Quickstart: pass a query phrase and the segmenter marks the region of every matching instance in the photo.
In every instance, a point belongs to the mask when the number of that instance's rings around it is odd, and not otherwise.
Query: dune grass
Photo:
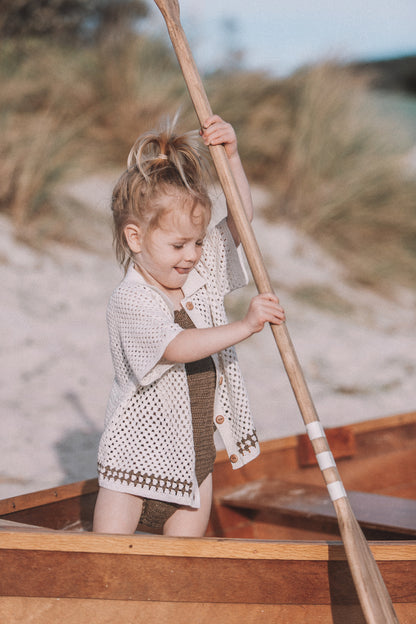
[[[240,129],[241,146],[246,167],[253,179],[267,185],[274,197],[265,214],[272,221],[286,220],[295,224],[342,261],[349,269],[352,280],[389,290],[393,283],[416,287],[416,179],[407,166],[405,156],[411,145],[406,127],[395,116],[383,114],[363,76],[358,77],[349,70],[333,63],[324,63],[279,82],[271,82],[265,75],[243,75],[232,84],[223,81],[222,89],[218,89],[218,108],[226,111]]]
[[[411,145],[401,127],[375,105],[365,78],[355,76],[337,63],[325,63],[305,70],[283,80],[273,79],[264,74],[239,71],[214,74],[205,80],[213,110],[234,124],[238,134],[241,154],[250,180],[271,190],[273,200],[266,212],[268,219],[291,221],[349,266],[351,279],[389,290],[393,284],[416,286],[416,180],[404,163],[404,155]],[[123,167],[129,148],[139,134],[157,124],[161,117],[182,107],[181,119],[184,129],[196,128],[197,122],[172,50],[158,40],[139,36],[75,50],[45,41],[4,45],[0,58],[0,124],[3,138],[0,150],[0,172],[3,182],[0,192],[0,209],[12,218],[20,235],[28,232],[31,238],[43,230],[56,237],[61,213],[56,208],[56,193],[66,180],[108,167]]]
[[[173,105],[179,106],[185,90],[179,74],[163,45],[142,37],[123,41],[115,40],[108,46],[99,45],[78,50],[46,41],[7,42],[0,53],[0,126],[2,133],[0,152],[0,174],[3,181],[0,191],[0,210],[9,215],[15,225],[18,236],[39,245],[38,237],[47,236],[63,239],[65,226],[57,197],[62,184],[103,168],[120,167],[124,166],[128,152],[136,137],[164,114],[170,113]]]
[[[40,46],[36,43],[27,42],[25,49],[10,44],[3,48],[0,63],[2,89],[0,95],[0,123],[2,134],[0,153],[0,174],[3,182],[0,191],[0,209],[11,217],[16,227],[16,231],[21,238],[36,237],[47,221],[53,219],[55,190],[65,177],[74,170],[82,171],[87,159],[80,157],[79,147],[90,119],[83,111],[83,104],[70,99],[68,85],[76,81],[77,70],[72,63],[64,63],[65,56],[59,48]]]

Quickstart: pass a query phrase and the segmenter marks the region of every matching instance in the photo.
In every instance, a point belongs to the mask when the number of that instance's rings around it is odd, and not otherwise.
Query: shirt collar
[[[200,288],[205,285],[206,281],[204,277],[200,274],[196,268],[194,267],[190,272],[184,285],[182,289],[185,298],[187,298],[194,294]]]
[[[190,272],[182,289],[184,296],[184,300],[190,297],[199,289],[206,284],[205,278],[201,275],[195,267]],[[159,293],[168,304],[171,309],[172,305],[169,298],[158,288],[148,283],[144,278],[134,267],[135,266],[131,264],[128,269],[124,281],[145,285]]]

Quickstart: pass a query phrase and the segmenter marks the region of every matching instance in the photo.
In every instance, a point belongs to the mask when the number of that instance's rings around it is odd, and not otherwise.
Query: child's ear
[[[130,223],[130,224],[126,225],[124,229],[124,234],[128,245],[130,249],[133,253],[138,253],[141,251],[142,239],[142,233],[140,227],[134,224]]]

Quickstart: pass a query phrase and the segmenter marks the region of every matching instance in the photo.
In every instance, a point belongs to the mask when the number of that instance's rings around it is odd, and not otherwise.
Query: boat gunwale
[[[347,560],[343,545],[341,541],[286,541],[207,537],[199,538],[157,536],[138,534],[132,536],[49,530],[36,527],[31,531],[27,526],[16,531],[9,528],[0,531],[0,550],[55,551],[145,556],[239,559],[247,559],[337,561]],[[416,541],[407,540],[368,542],[376,561],[404,560],[416,560]]]
[[[63,501],[96,493],[98,489],[98,478],[92,478],[72,483],[65,484],[54,487],[20,495],[0,500],[0,517],[6,516],[17,512],[39,507],[46,506]]]

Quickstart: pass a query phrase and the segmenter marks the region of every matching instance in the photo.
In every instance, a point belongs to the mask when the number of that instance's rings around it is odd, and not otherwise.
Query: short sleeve
[[[118,289],[113,295],[108,306],[107,317],[113,361],[116,372],[129,378],[133,373],[139,385],[146,386],[159,378],[174,364],[161,361],[164,351],[173,338],[181,332],[182,328],[175,323],[170,312],[162,301],[159,295],[150,288],[135,286]]]
[[[207,271],[215,280],[218,289],[219,295],[223,297],[232,291],[247,285],[248,281],[248,277],[244,267],[240,250],[236,245],[227,224],[226,219],[222,219],[214,228],[210,229],[204,241],[204,246],[202,259],[202,263]]]

